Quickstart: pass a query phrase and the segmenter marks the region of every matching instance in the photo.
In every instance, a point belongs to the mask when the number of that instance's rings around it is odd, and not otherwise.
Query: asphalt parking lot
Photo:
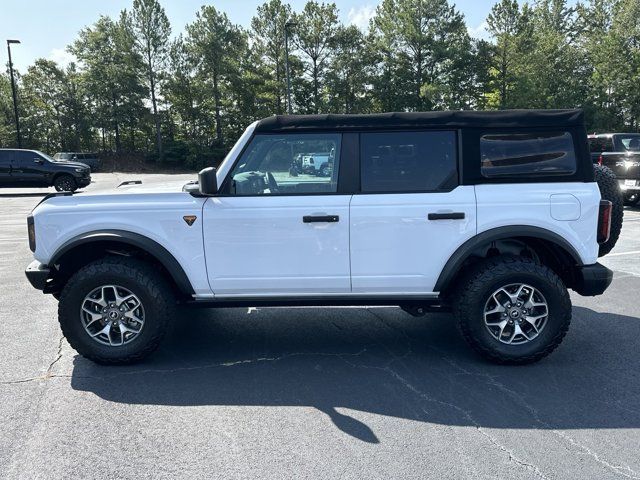
[[[7,478],[397,478],[640,478],[640,209],[626,209],[622,240],[603,262],[617,271],[612,287],[600,298],[573,297],[574,317],[567,339],[554,354],[537,364],[523,367],[496,366],[482,361],[467,348],[445,313],[416,319],[395,308],[325,308],[196,310],[182,312],[160,352],[144,363],[130,367],[100,367],[76,355],[61,336],[56,317],[57,301],[31,288],[22,272],[31,259],[26,237],[26,215],[41,198],[45,190],[1,190],[0,201],[0,477]],[[142,178],[145,183],[164,181],[165,175],[97,174],[89,189],[109,188],[124,180]]]

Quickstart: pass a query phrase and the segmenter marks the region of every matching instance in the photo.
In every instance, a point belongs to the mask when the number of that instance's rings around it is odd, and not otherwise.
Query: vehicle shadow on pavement
[[[480,360],[461,340],[449,315],[439,313],[416,319],[395,308],[271,309],[184,310],[160,351],[145,363],[129,367],[103,367],[76,356],[71,383],[74,390],[91,392],[108,401],[131,404],[185,406],[312,406],[325,413],[337,428],[351,436],[372,444],[379,441],[371,427],[336,409],[347,409],[422,422],[485,428],[551,429],[640,428],[640,360],[635,339],[640,338],[640,318],[604,313],[575,306],[572,327],[563,345],[554,354],[537,364],[519,367],[499,366]]]
[[[43,197],[52,192],[42,192],[36,193],[30,192],[32,193],[0,193],[0,198],[17,198],[38,197]]]

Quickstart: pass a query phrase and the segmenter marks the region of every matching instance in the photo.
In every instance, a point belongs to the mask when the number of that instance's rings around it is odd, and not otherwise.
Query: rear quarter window
[[[481,167],[481,175],[486,178],[546,176],[571,175],[576,172],[576,159],[573,138],[570,132],[525,133],[497,133],[483,134],[480,139]]]
[[[594,153],[609,152],[613,151],[613,143],[611,137],[597,137],[588,139],[589,143],[590,152]]]

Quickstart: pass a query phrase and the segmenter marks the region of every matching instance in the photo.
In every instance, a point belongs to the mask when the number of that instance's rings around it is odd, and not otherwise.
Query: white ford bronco
[[[103,364],[123,364],[141,360],[157,348],[179,304],[212,307],[322,305],[398,305],[411,314],[452,310],[464,339],[481,355],[496,362],[518,364],[539,360],[561,343],[571,320],[570,288],[582,295],[601,295],[612,281],[612,272],[597,262],[598,257],[612,248],[610,233],[619,203],[601,199],[610,184],[597,185],[590,156],[582,111],[575,110],[522,111],[444,112],[348,115],[275,116],[251,124],[217,170],[209,167],[200,173],[198,182],[150,189],[143,185],[125,185],[108,193],[53,194],[45,198],[28,217],[29,242],[35,258],[25,272],[33,286],[58,298],[60,326],[70,345],[87,358]],[[321,175],[292,168],[297,159],[332,151],[330,175]]]

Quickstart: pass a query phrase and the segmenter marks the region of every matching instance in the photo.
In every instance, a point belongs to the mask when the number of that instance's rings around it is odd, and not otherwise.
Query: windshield
[[[62,160],[69,160],[72,158],[72,154],[70,153],[56,153],[53,158],[55,159]]]
[[[38,154],[39,155],[46,159],[47,161],[51,162],[55,162],[56,160],[45,153],[40,151],[36,151]]]
[[[623,147],[627,151],[636,152],[640,152],[640,135],[635,135],[621,136],[620,141]]]

